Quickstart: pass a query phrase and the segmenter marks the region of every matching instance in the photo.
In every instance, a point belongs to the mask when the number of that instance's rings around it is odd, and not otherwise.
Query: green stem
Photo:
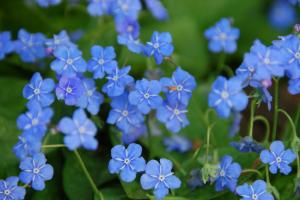
[[[152,147],[152,141],[153,139],[151,131],[150,121],[150,117],[148,115],[146,118],[146,124],[148,137],[148,141],[149,155],[150,158],[153,158]]]
[[[88,171],[86,166],[85,166],[84,162],[81,157],[78,151],[76,149],[74,152],[81,167],[84,172],[94,191],[95,195],[96,195],[101,199],[99,200],[104,200],[104,198],[103,194],[99,190],[96,185]]]
[[[217,70],[216,71],[218,75],[221,71],[222,72],[225,62],[226,54],[225,53],[221,53],[217,67]]]
[[[172,57],[165,57],[164,59],[174,66],[177,67],[178,65],[173,61]]]
[[[278,114],[280,112],[284,114],[288,120],[292,128],[293,137],[296,138],[297,138],[297,132],[296,127],[291,117],[286,111],[282,109],[278,109],[277,112],[278,110]]]
[[[254,119],[255,112],[256,100],[253,99],[251,102],[250,113],[250,118],[249,127],[249,131],[248,135],[252,138],[253,137],[253,133]]]
[[[266,180],[268,185],[272,185],[270,183],[269,170],[268,165],[265,166],[266,176]]]
[[[275,85],[274,83],[274,110],[273,123],[272,136],[272,140],[273,142],[276,138],[277,133],[278,117],[278,109],[279,105],[278,107],[279,101],[279,79],[276,79],[275,77],[274,81]]]
[[[208,163],[209,152],[210,144],[210,138],[211,132],[214,126],[214,124],[213,124],[209,126],[208,125],[207,132],[207,136],[206,151],[206,163]]]
[[[252,172],[258,174],[261,178],[263,175],[260,171],[253,169],[246,169],[241,172],[243,173],[251,173]]]
[[[297,161],[297,178],[300,178],[300,161],[299,154],[297,151],[296,155]]]
[[[54,144],[50,145],[42,145],[42,148],[46,149],[47,148],[56,148],[67,147],[63,144]]]
[[[254,118],[254,122],[256,121],[260,121],[264,123],[266,128],[265,138],[264,143],[267,143],[269,139],[270,133],[270,124],[268,120],[269,119],[267,119],[263,116],[261,115],[256,116]]]

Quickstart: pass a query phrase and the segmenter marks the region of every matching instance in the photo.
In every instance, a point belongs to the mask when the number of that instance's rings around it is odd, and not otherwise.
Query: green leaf
[[[145,199],[147,196],[147,192],[142,189],[140,184],[136,181],[130,183],[126,183],[122,181],[121,180],[121,184],[128,197],[132,199]]]

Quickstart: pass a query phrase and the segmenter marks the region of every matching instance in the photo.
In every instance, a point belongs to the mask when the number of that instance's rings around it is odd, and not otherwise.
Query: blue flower
[[[160,81],[162,85],[163,89],[163,90],[166,94],[169,101],[177,101],[177,100],[181,103],[185,105],[188,105],[189,99],[190,99],[192,95],[192,91],[196,88],[196,82],[193,76],[191,75],[187,72],[178,67],[174,73],[173,72],[172,78],[162,78]]]
[[[87,9],[90,15],[95,16],[101,16],[105,14],[109,14],[110,8],[112,4],[113,0],[89,0],[89,3]]]
[[[108,95],[110,97],[114,97],[119,96],[123,94],[125,90],[125,87],[134,81],[134,79],[129,75],[128,74],[131,68],[132,67],[128,66],[121,69],[120,70],[117,66],[106,78],[108,79],[108,82],[104,85],[103,86],[102,91]]]
[[[130,36],[135,39],[137,39],[139,35],[140,30],[140,26],[137,20],[135,19],[133,19],[120,17],[116,19],[116,29],[119,34],[120,35],[130,37]]]
[[[107,123],[112,124],[116,124],[117,127],[122,131],[126,133],[130,132],[131,129],[135,127],[139,127],[144,120],[144,117],[137,107],[129,103],[128,99],[128,95],[129,94],[125,93],[124,94],[118,97],[113,98],[111,104],[112,109],[111,110],[107,119]]]
[[[289,84],[288,89],[291,94],[295,95],[300,93],[300,77],[296,79],[293,79],[289,80]]]
[[[145,170],[145,174],[143,174],[140,181],[143,189],[147,190],[152,189],[154,190],[154,194],[156,198],[156,199],[161,200],[169,193],[169,189],[175,189],[180,188],[181,184],[181,182],[174,174],[171,170],[172,170],[172,162],[169,160],[163,158],[161,159],[160,160],[160,164],[157,160],[152,160],[148,162]]]
[[[132,52],[137,54],[141,54],[144,50],[144,48],[143,43],[142,45],[138,39],[135,39],[131,36],[123,35],[119,35],[117,38],[119,44],[122,45],[126,45],[128,49]]]
[[[166,150],[170,152],[171,151],[175,151],[177,152],[184,153],[192,149],[192,145],[191,141],[187,138],[182,136],[174,135],[173,136],[164,138],[163,142],[166,147]]]
[[[62,1],[60,0],[36,0],[37,3],[42,7],[47,7],[51,5],[56,5],[60,3]]]
[[[18,33],[18,39],[15,43],[15,50],[21,57],[22,61],[27,62],[34,62],[46,56],[46,50],[44,45],[45,41],[46,40],[44,35],[40,33],[33,34],[29,33],[23,29],[20,29]]]
[[[25,86],[23,90],[23,97],[31,101],[37,101],[42,107],[46,107],[50,105],[54,102],[54,96],[52,92],[53,92],[55,85],[54,81],[52,79],[48,78],[43,80],[41,74],[37,72],[32,76],[30,83]]]
[[[201,187],[205,185],[202,178],[202,173],[200,169],[193,169],[190,173],[190,177],[187,182],[188,187],[192,189],[193,190],[194,190],[198,187]]]
[[[274,198],[267,190],[267,184],[262,180],[257,180],[251,185],[245,183],[242,185],[237,187],[236,190],[237,194],[241,196],[242,198],[242,200],[274,200]]]
[[[66,117],[62,118],[59,123],[58,128],[59,130],[65,134],[64,141],[65,145],[67,146],[69,150],[74,150],[82,146],[86,149],[89,150],[96,150],[98,146],[98,142],[95,138],[96,133],[97,129],[94,123],[89,119],[87,117],[83,109],[77,109],[73,114],[73,119]]]
[[[291,172],[292,168],[288,165],[291,163],[296,159],[296,156],[294,152],[290,149],[285,150],[284,148],[284,144],[280,141],[275,141],[271,143],[270,147],[270,151],[268,150],[263,150],[260,155],[260,158],[262,162],[266,164],[268,163],[270,165],[269,167],[270,171],[272,174],[276,174],[279,168],[280,173],[287,175]]]
[[[54,50],[54,55],[56,58],[56,60],[52,61],[50,65],[52,70],[54,70],[57,74],[70,77],[72,76],[76,76],[77,73],[82,73],[86,71],[86,63],[82,57],[82,53],[76,48],[74,47],[70,47],[70,48],[63,46],[61,46]]]
[[[139,138],[147,133],[147,128],[145,124],[143,123],[138,126],[135,126],[131,128],[128,132],[124,132],[122,135],[122,139],[121,137],[123,143],[125,144],[129,144],[134,142],[138,140]]]
[[[142,152],[142,148],[139,144],[131,143],[127,148],[127,149],[122,145],[118,145],[114,146],[111,150],[111,155],[112,159],[109,161],[109,165],[108,168],[110,173],[113,174],[119,174],[120,172],[120,177],[122,181],[128,182],[132,182],[136,177],[136,173],[141,172],[145,170],[146,163],[144,158],[142,157],[141,156]]]
[[[6,54],[11,53],[14,49],[14,45],[12,40],[11,39],[11,33],[7,31],[3,32],[0,32],[0,60],[2,60],[5,56]]]
[[[54,171],[52,166],[48,164],[46,164],[46,159],[44,154],[40,153],[39,153],[37,154],[36,154],[32,157],[27,157],[26,159],[22,160],[19,167],[22,171],[19,176],[21,182],[25,184],[31,184],[31,185],[34,190],[38,190],[40,191],[44,189],[45,187],[45,181],[51,180],[53,176],[53,171]]]
[[[167,20],[169,17],[168,13],[166,9],[163,5],[160,0],[145,0],[146,5],[147,7],[151,12],[154,17],[159,20],[164,21],[162,20]]]
[[[110,47],[103,47],[96,45],[95,45],[91,48],[92,60],[91,58],[88,62],[88,69],[89,71],[94,73],[94,77],[95,79],[99,78],[103,78],[105,76],[105,72],[108,73],[112,73],[112,72],[116,67],[117,69],[117,63],[114,59],[116,58],[116,55],[113,47],[109,46]]]
[[[288,0],[289,3],[293,5],[298,5],[296,4],[300,5],[300,1],[298,0]]]
[[[53,39],[47,39],[45,44],[49,49],[51,52],[58,48],[59,47],[64,46],[68,48],[75,48],[76,46],[76,45],[72,43],[66,31],[64,30],[61,31],[61,32],[56,35],[53,36]]]
[[[81,96],[79,100],[78,105],[83,108],[87,108],[87,109],[91,114],[95,115],[99,112],[100,108],[100,105],[103,103],[104,99],[103,95],[99,92],[98,93],[95,83],[96,82],[92,79],[84,78],[82,79],[82,83],[84,90],[84,95]]]
[[[233,137],[238,134],[238,133],[240,130],[240,126],[242,118],[243,117],[241,113],[239,112],[233,112],[233,121],[229,129],[229,137]]]
[[[82,82],[79,78],[75,77],[64,77],[64,76],[60,78],[58,86],[56,88],[56,95],[58,100],[64,100],[66,105],[77,105],[80,97],[84,94],[84,89],[82,83]]]
[[[227,53],[233,53],[236,51],[237,47],[237,41],[239,37],[240,33],[239,29],[235,28],[234,29],[231,25],[232,21],[228,18],[224,18],[219,21],[214,26],[210,28],[205,31],[205,36],[209,41],[209,49],[213,52],[215,53],[223,51]]]
[[[229,117],[231,110],[237,111],[241,111],[245,109],[248,103],[248,98],[246,94],[242,91],[242,82],[239,78],[235,77],[232,78],[228,80],[224,77],[223,76],[219,76],[213,84],[212,89],[209,95],[209,106],[215,109],[220,117],[226,118]]]
[[[24,187],[22,187],[18,186],[18,184],[19,178],[17,177],[11,176],[13,177],[10,177],[5,180],[0,180],[0,199],[3,200],[23,200],[25,197],[26,191]]]
[[[36,138],[43,138],[44,135],[47,129],[47,126],[50,122],[53,115],[53,110],[50,108],[41,108],[38,103],[34,102],[29,102],[27,105],[28,111],[25,113],[20,115],[17,120],[17,125],[20,130],[25,131],[31,132]]]
[[[175,101],[165,101],[157,110],[156,116],[159,121],[165,124],[166,128],[170,131],[174,133],[176,133],[189,124],[189,122],[186,116],[187,110],[186,105],[180,103]]]
[[[141,80],[136,82],[135,89],[135,90],[130,92],[129,97],[129,102],[134,105],[136,105],[139,110],[144,114],[148,114],[151,110],[151,109],[155,109],[157,108],[161,105],[163,101],[162,97],[158,96],[161,90],[161,85],[159,81],[153,80],[149,81],[145,79]]]
[[[112,11],[115,17],[124,17],[133,19],[137,19],[139,12],[141,9],[142,8],[140,0],[114,0],[112,4]]]
[[[16,156],[21,160],[29,156],[31,156],[35,154],[40,152],[42,144],[41,143],[40,139],[35,137],[34,136],[32,133],[27,131],[27,132],[22,133],[19,137],[18,143],[13,147],[13,151]]]
[[[161,64],[163,61],[164,57],[166,57],[171,56],[174,50],[174,48],[172,44],[172,37],[170,33],[166,32],[161,33],[157,32],[154,32],[151,38],[151,41],[146,44],[144,51],[145,51],[145,55],[149,57],[153,55],[157,64]]]
[[[240,142],[230,142],[230,145],[236,149],[237,150],[241,152],[253,152],[260,153],[265,148],[260,144],[258,143],[252,138],[248,136],[247,136],[243,138],[242,138]]]

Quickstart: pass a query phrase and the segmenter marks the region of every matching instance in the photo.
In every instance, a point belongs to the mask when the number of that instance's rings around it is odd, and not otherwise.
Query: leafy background
[[[154,30],[161,31],[167,31],[172,34],[175,48],[174,60],[197,78],[198,86],[193,95],[189,108],[190,125],[182,130],[180,134],[187,136],[193,141],[195,148],[200,147],[200,161],[204,154],[203,145],[207,128],[207,123],[204,116],[207,110],[207,96],[211,83],[216,76],[215,69],[220,55],[212,55],[207,48],[207,43],[203,35],[204,30],[223,17],[232,17],[236,27],[240,28],[241,34],[238,44],[238,52],[226,58],[226,64],[233,68],[237,67],[241,62],[244,53],[248,51],[253,41],[258,38],[268,45],[278,36],[290,32],[280,32],[269,25],[267,15],[271,1],[253,0],[164,0],[163,2],[170,14],[170,20],[165,22],[157,22],[147,10],[143,11],[140,17],[142,41],[147,41]],[[108,17],[98,18],[89,16],[85,8],[86,2],[81,0],[79,4],[70,5],[65,0],[61,5],[45,9],[32,5],[25,4],[23,0],[0,1],[0,30],[11,30],[15,39],[19,29],[24,28],[31,32],[42,32],[49,37],[63,29],[70,32],[80,30],[84,31],[84,35],[78,42],[79,47],[83,52],[85,59],[89,58],[89,50],[93,44],[106,45],[111,45],[116,48],[120,65],[127,60],[132,67],[132,75],[140,79],[144,74],[148,61],[143,57],[131,53],[116,43],[116,35],[112,18]],[[11,150],[21,132],[16,129],[15,120],[19,114],[25,111],[25,101],[22,97],[22,89],[35,71],[39,71],[45,76],[54,77],[48,67],[50,60],[34,64],[23,64],[17,55],[11,55],[0,63],[0,179],[18,174],[18,162]],[[73,153],[63,149],[46,151],[48,160],[55,167],[55,178],[47,183],[47,188],[41,192],[28,191],[27,199],[39,200],[56,199],[87,200],[96,198]],[[119,133],[113,128],[106,125],[101,121],[98,136],[100,143],[99,149],[95,152],[80,151],[90,173],[106,199],[145,199],[149,193],[142,191],[137,181],[132,184],[127,184],[120,182],[117,176],[108,175],[107,166],[111,146],[119,141]],[[153,137],[153,144],[149,147],[145,138],[140,141],[145,150],[145,156],[154,158],[165,157],[175,161],[175,171],[184,183],[182,188],[175,192],[176,196],[165,198],[171,200],[197,199],[201,200],[212,199],[238,199],[232,194],[228,192],[215,193],[212,186],[206,186],[193,192],[185,185],[190,169],[201,166],[198,159],[192,160],[193,151],[185,154],[167,153],[162,145],[162,137]],[[226,121],[211,116],[211,120],[217,124],[212,137],[213,154],[220,156],[229,153],[242,164],[243,168],[251,168],[258,155],[238,153],[232,148],[228,144],[231,139],[227,137],[230,120]],[[277,187],[281,195],[281,199],[294,199],[293,188],[294,175],[284,176],[271,177],[273,182]],[[281,106],[286,109],[294,116],[297,105],[300,101],[299,97],[292,97],[287,94],[284,82],[281,91]],[[55,107],[56,116],[53,123],[57,122],[62,115],[72,114],[72,108],[67,108],[56,102]],[[255,124],[255,136],[258,140],[262,140],[264,130],[262,124]],[[245,111],[240,133],[244,136],[247,129],[248,117],[248,111]],[[175,69],[170,64],[165,63],[160,67],[168,76]],[[289,133],[289,127],[285,127],[285,120],[281,118],[279,130],[282,134]],[[62,139],[60,134],[50,136],[48,143],[60,143]],[[109,105],[105,104],[99,117],[104,121],[109,109]],[[271,119],[271,115],[263,106],[257,111]],[[162,126],[163,135],[171,135]],[[244,181],[256,177],[243,176]],[[186,173],[181,173],[182,169]]]

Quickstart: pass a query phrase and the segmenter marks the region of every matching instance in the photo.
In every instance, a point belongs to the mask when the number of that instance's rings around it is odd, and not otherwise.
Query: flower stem
[[[248,173],[252,172],[258,174],[261,178],[263,175],[260,171],[253,169],[246,169],[241,172],[243,173]]]
[[[208,163],[209,152],[210,144],[210,138],[211,132],[214,126],[214,124],[213,124],[209,126],[208,125],[207,132],[207,136],[206,151],[206,163]]]
[[[219,61],[217,66],[217,70],[216,71],[218,75],[221,71],[222,72],[225,62],[226,54],[222,52],[220,55]]]
[[[50,148],[54,148],[67,147],[63,144],[54,144],[50,145],[44,145],[41,147],[45,149]]]
[[[266,176],[266,180],[268,185],[272,185],[270,183],[269,170],[268,165],[265,166]]]
[[[99,200],[104,200],[104,198],[103,194],[99,190],[96,185],[88,171],[78,151],[76,150],[74,150],[74,152],[81,167],[84,172],[94,191],[95,195],[96,195],[101,199]]]
[[[276,79],[275,77],[274,81],[275,85],[274,83],[274,110],[273,123],[272,136],[272,140],[273,142],[276,138],[277,133],[278,117],[278,109],[279,105],[278,107],[279,101],[279,79]]]
[[[253,99],[251,102],[250,113],[250,117],[249,130],[249,134],[248,132],[249,137],[253,138],[251,137],[253,137],[253,132],[254,118],[255,112],[256,100]]]
[[[261,115],[256,116],[254,118],[254,122],[256,121],[260,121],[264,123],[266,128],[265,137],[265,138],[264,142],[267,143],[269,139],[270,133],[270,124],[268,120],[269,119],[267,119],[263,116]]]
[[[276,110],[278,111],[279,114],[280,112],[285,115],[289,122],[292,128],[293,137],[296,138],[297,138],[297,132],[295,124],[292,119],[290,115],[285,111],[285,110],[281,109]]]

